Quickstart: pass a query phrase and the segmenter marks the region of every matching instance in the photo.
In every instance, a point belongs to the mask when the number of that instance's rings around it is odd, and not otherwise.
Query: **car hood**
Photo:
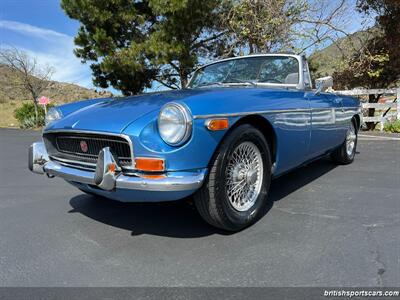
[[[151,93],[123,98],[113,98],[94,100],[96,99],[81,102],[68,104],[64,106],[59,107],[65,117],[49,126],[46,130],[57,130],[64,129],[120,133],[134,121],[147,114],[156,111],[158,112],[162,106],[171,101],[180,101],[186,103],[191,110],[193,114],[199,114],[206,113],[211,109],[216,113],[220,111],[230,110],[229,107],[218,105],[221,100],[237,97],[242,99],[263,93],[266,99],[280,92],[276,90],[247,88],[243,88],[211,88],[189,89]]]
[[[67,104],[65,107],[59,106],[65,117],[49,126],[45,131],[52,130],[70,129],[73,130],[98,131],[121,133],[131,123],[143,116],[154,111],[158,111],[163,105],[171,101],[176,101],[184,99],[192,95],[197,93],[192,90],[181,90],[179,91],[170,91],[159,93],[152,93],[122,98],[114,98],[102,99],[98,101],[89,100],[87,106],[82,107],[86,101],[80,102],[77,110],[71,112],[74,104]]]

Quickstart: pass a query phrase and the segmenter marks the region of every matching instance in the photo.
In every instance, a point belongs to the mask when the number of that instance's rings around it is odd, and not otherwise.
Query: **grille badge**
[[[88,145],[86,141],[82,140],[81,142],[80,140],[80,147],[82,151],[82,152],[87,153],[88,151]]]

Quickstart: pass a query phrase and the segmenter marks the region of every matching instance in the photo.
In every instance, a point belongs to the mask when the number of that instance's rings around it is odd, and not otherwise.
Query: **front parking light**
[[[161,172],[165,170],[165,163],[163,159],[156,158],[152,158],[140,157],[135,159],[135,168],[140,171],[159,172]]]

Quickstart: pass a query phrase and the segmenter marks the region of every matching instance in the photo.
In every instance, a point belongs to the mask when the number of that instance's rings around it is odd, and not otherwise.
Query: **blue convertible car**
[[[152,93],[124,98],[95,99],[62,105],[51,109],[46,116],[47,125],[43,132],[43,140],[32,145],[29,152],[29,169],[34,172],[60,177],[84,192],[120,201],[165,201],[181,199],[192,195],[198,211],[207,222],[217,227],[233,231],[239,230],[253,223],[264,214],[268,205],[268,192],[271,179],[310,161],[328,154],[339,164],[347,164],[353,161],[357,143],[357,134],[362,119],[359,100],[324,92],[332,83],[332,78],[328,77],[317,80],[317,88],[313,90],[307,62],[304,57],[290,54],[264,54],[225,59],[203,66],[196,71],[187,87],[181,90]]]

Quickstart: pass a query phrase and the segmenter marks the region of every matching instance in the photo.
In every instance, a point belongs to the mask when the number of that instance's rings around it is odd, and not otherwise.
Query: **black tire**
[[[195,205],[200,214],[206,222],[216,227],[229,231],[238,231],[251,225],[264,215],[268,207],[268,200],[267,195],[269,190],[271,178],[271,163],[270,150],[267,141],[261,132],[256,128],[248,124],[243,124],[234,129],[226,136],[216,152],[210,166],[210,171],[202,187],[194,196]],[[260,192],[250,208],[245,211],[239,211],[233,207],[227,195],[227,165],[235,149],[244,142],[249,142],[257,146],[262,158],[263,174]]]
[[[350,124],[349,127],[348,131],[346,135],[346,138],[342,145],[336,149],[331,153],[331,157],[332,159],[335,163],[343,165],[352,163],[354,160],[355,155],[356,151],[358,136],[357,122],[353,119]],[[348,154],[347,147],[347,142],[349,137],[349,133],[353,130],[354,131],[355,137],[353,150],[349,153]]]

